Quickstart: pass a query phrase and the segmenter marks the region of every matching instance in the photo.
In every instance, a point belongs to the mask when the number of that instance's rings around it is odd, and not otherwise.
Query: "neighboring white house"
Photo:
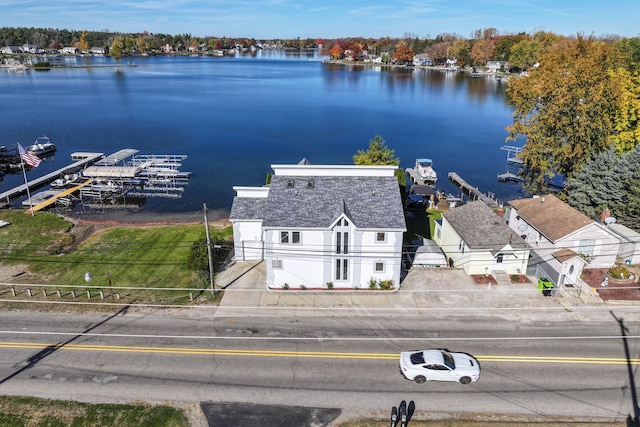
[[[61,51],[62,54],[78,54],[80,50],[74,47],[63,47]]]
[[[488,61],[486,65],[486,70],[488,73],[507,72],[508,72],[510,66],[508,61]]]
[[[7,54],[13,54],[24,53],[21,47],[17,46],[2,46],[4,47],[0,47],[0,53]]]
[[[35,44],[29,44],[25,43],[24,45],[23,43],[22,49],[24,53],[32,53],[36,54],[41,53],[41,49]]]
[[[507,224],[482,201],[475,201],[442,213],[442,220],[435,223],[434,238],[449,259],[452,267],[463,268],[467,274],[490,274],[494,273],[519,274],[525,274],[529,263],[530,246],[511,230]]]
[[[391,280],[395,286],[399,284],[401,271],[403,234],[406,230],[403,208],[394,166],[313,165],[303,162],[296,165],[271,165],[274,172],[268,187],[233,187],[237,194],[233,201],[230,217],[234,232],[235,261],[265,260],[268,286],[274,288],[326,288],[329,282],[336,288],[368,288],[371,280],[380,281]]]
[[[543,196],[510,201],[509,226],[525,241],[531,245],[533,254],[530,264],[535,271],[529,271],[531,275],[548,277],[558,286],[576,284],[585,265],[591,268],[609,268],[614,266],[619,248],[619,240],[607,227],[596,222],[568,205],[553,195]]]
[[[426,54],[425,53],[422,53],[414,55],[413,60],[413,65],[416,66],[429,66],[433,65],[431,58]]]
[[[91,47],[89,51],[89,54],[98,56],[102,56],[105,55],[105,48],[103,47],[99,47],[93,46],[95,47]]]
[[[635,265],[640,265],[640,233],[637,232],[619,223],[611,223],[606,227],[610,230],[617,236],[620,241],[620,246],[618,254],[618,259],[622,262]]]

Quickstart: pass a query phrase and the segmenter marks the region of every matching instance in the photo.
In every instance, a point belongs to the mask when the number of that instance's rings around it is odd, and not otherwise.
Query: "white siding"
[[[261,221],[256,220],[254,221],[233,221],[234,252],[235,260],[238,261],[255,261],[263,259],[263,245]]]

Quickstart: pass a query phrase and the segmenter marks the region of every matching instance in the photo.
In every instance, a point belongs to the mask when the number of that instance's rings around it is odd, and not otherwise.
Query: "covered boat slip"
[[[83,176],[89,178],[116,178],[131,179],[137,177],[143,169],[141,167],[133,166],[90,166],[82,171]]]

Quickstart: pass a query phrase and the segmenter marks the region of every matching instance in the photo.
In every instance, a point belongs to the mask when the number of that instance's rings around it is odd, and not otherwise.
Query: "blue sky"
[[[177,34],[187,33],[196,36],[252,37],[257,39],[280,38],[334,38],[358,36],[369,37],[400,37],[408,33],[423,38],[449,32],[468,38],[475,29],[494,27],[502,34],[524,32],[531,33],[541,30],[567,35],[583,34],[590,35],[616,34],[627,37],[640,36],[640,27],[636,24],[640,11],[640,0],[365,0],[126,0],[93,1],[89,0],[0,0],[0,27],[37,27],[92,31],[107,30],[114,32],[143,32]]]

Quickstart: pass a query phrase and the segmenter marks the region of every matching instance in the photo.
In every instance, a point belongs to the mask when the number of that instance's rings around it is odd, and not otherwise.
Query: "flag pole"
[[[20,155],[21,165],[26,188],[26,191],[28,196],[29,204],[32,216],[35,216],[33,209],[28,182],[27,178],[26,173],[24,162],[22,155]],[[16,144],[20,147],[19,143]],[[20,151],[19,147],[18,151]]]

